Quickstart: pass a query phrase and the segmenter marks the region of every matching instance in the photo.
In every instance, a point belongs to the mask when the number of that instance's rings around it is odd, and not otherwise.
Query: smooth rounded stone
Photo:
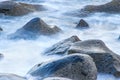
[[[21,28],[19,29],[14,33],[8,36],[10,39],[21,39],[19,38],[26,39],[36,39],[38,36],[43,35],[50,36],[48,35],[53,35],[61,31],[61,29],[56,26],[52,26],[52,27],[48,25],[41,19],[37,17],[35,18],[34,18],[31,20]]]
[[[30,4],[18,2],[12,1],[2,1],[4,2],[0,2],[0,13],[7,15],[14,16],[19,16],[27,14],[31,12],[38,11],[42,11],[46,9],[42,7],[44,6],[40,5]]]
[[[66,52],[69,48],[71,45],[72,44],[75,42],[80,41],[80,39],[75,35],[71,36],[71,37],[61,41],[55,44],[49,48],[45,50],[44,54],[48,55],[52,55],[57,54],[61,55],[65,53],[66,53]]]
[[[85,20],[81,19],[77,25],[76,28],[79,29],[84,29],[89,28],[89,25]]]
[[[49,77],[42,80],[73,80],[71,79],[61,77]]]
[[[14,74],[0,74],[0,80],[28,80],[24,78]]]
[[[44,62],[43,64],[39,65],[39,64],[35,66],[28,72],[27,76],[37,77],[35,78],[37,79],[43,79],[49,77],[62,77],[71,79],[76,80],[96,80],[97,76],[97,71],[94,61],[93,63],[93,59],[88,55],[82,54],[74,54],[72,55],[68,55],[61,58],[57,60],[55,60],[48,62]]]
[[[113,74],[118,77],[120,76],[120,55],[118,55],[113,52],[107,47],[103,41],[99,40],[87,40],[85,41],[80,41],[75,43],[69,48],[68,53],[69,54],[79,53],[82,54],[86,54],[90,55],[93,59],[95,63],[98,70],[98,72],[100,72],[104,73]]]
[[[118,0],[112,0],[112,1],[102,5],[89,5],[84,7],[86,8],[84,8],[80,11],[86,12],[86,11],[91,13],[92,12],[101,12],[114,13],[120,13],[120,1]]]

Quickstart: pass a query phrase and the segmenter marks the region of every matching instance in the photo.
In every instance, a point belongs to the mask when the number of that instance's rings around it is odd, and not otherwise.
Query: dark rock
[[[71,79],[61,77],[49,77],[42,80],[73,80]]]
[[[90,56],[83,54],[76,54],[74,55],[68,55],[60,59],[51,61],[52,62],[46,62],[39,66],[37,65],[31,69],[28,73],[29,76],[36,77],[37,80],[37,78],[40,79],[38,80],[43,79],[47,77],[62,77],[71,79],[76,80],[96,80],[97,76],[97,70],[92,58]]]
[[[89,26],[87,22],[85,20],[81,19],[77,25],[76,28],[80,29],[89,28]]]
[[[19,38],[28,39],[34,39],[41,35],[48,35],[46,36],[51,35],[52,35],[57,33],[61,31],[61,29],[55,26],[53,27],[51,27],[45,23],[42,19],[38,18],[35,18],[31,20],[21,28],[19,29],[14,33],[9,36],[11,39],[21,39]]]
[[[28,80],[24,78],[14,74],[0,74],[0,80]]]
[[[31,12],[38,11],[42,11],[46,9],[42,7],[44,6],[40,5],[37,5],[24,3],[12,1],[2,1],[4,2],[0,2],[0,13],[2,13],[6,15],[15,16],[19,16],[27,14]]]
[[[89,5],[87,6],[83,9],[80,11],[86,11],[91,13],[92,12],[101,12],[114,13],[120,13],[120,1],[118,0],[114,0],[112,1],[102,5]]]
[[[120,55],[118,55],[113,52],[105,45],[103,41],[99,40],[87,40],[85,41],[80,41],[75,43],[69,48],[68,53],[68,54],[72,54],[77,53],[86,54],[90,55],[93,59],[95,63],[98,70],[98,72],[113,74],[116,76],[120,76]]]
[[[50,55],[57,54],[61,55],[67,52],[67,51],[72,44],[78,41],[80,41],[80,39],[78,37],[74,35],[75,36],[72,36],[69,38],[61,41],[55,44],[51,47],[47,49],[44,53],[45,54]]]
[[[3,30],[0,26],[0,32],[3,31]]]

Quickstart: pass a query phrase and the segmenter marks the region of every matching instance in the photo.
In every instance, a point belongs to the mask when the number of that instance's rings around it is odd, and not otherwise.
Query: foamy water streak
[[[58,58],[58,56],[51,56],[53,57],[45,56],[41,55],[40,53],[44,51],[44,50],[52,45],[57,42],[61,40],[69,37],[73,35],[78,35],[81,40],[94,39],[100,39],[104,41],[110,49],[118,54],[120,54],[120,41],[117,40],[118,37],[120,33],[120,26],[119,28],[120,22],[120,15],[118,14],[111,14],[101,13],[97,13],[91,16],[83,18],[90,24],[90,28],[86,30],[77,30],[73,28],[77,25],[77,24],[81,18],[80,17],[76,17],[65,15],[66,12],[71,12],[79,9],[86,5],[91,4],[100,4],[105,3],[111,1],[109,0],[70,0],[72,1],[66,0],[41,0],[20,0],[20,1],[37,3],[42,4],[48,7],[49,10],[48,11],[38,12],[19,17],[12,17],[8,16],[0,15],[0,25],[4,30],[4,32],[0,34],[0,54],[1,52],[4,56],[4,59],[0,61],[0,73],[12,73],[17,74],[23,76],[27,75],[26,74],[34,65],[39,63],[45,61],[52,59]],[[42,36],[40,37],[36,40],[17,40],[19,41],[10,40],[6,39],[6,36],[14,32],[25,24],[34,17],[38,17],[42,18],[45,22],[51,25],[56,25],[62,29],[63,29],[64,33],[60,34],[56,36],[48,37]],[[120,80],[111,75],[101,74],[98,75],[98,80]]]

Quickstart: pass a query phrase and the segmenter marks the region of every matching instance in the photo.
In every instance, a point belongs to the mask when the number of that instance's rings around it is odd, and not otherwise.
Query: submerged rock
[[[0,74],[0,80],[28,80],[24,78],[14,74]]]
[[[4,56],[4,55],[0,53],[0,61]]]
[[[71,79],[61,77],[49,77],[42,80],[73,80]]]
[[[118,40],[120,40],[120,36],[119,34]]]
[[[57,33],[61,31],[61,29],[55,26],[51,27],[48,25],[41,19],[37,17],[38,18],[35,18],[31,20],[21,28],[19,29],[14,33],[8,36],[12,39],[21,39],[19,38],[28,39],[34,39],[41,35],[48,35],[46,36],[51,35],[52,35]]]
[[[3,31],[3,30],[0,26],[0,32]]]
[[[19,16],[27,14],[31,12],[37,11],[41,11],[46,9],[42,7],[44,6],[40,5],[37,5],[24,3],[12,1],[2,1],[4,2],[0,2],[0,13],[2,13],[6,15],[15,16]]]
[[[51,47],[47,49],[44,53],[45,54],[50,55],[57,54],[61,55],[67,52],[67,51],[72,44],[78,41],[80,41],[80,39],[75,35],[73,36],[71,36],[71,37],[61,41],[55,44]]]
[[[85,6],[85,8],[81,10],[84,11],[86,12],[86,11],[91,13],[92,12],[101,12],[114,13],[120,13],[120,1],[118,0],[112,0],[112,1],[102,5],[91,5]]]
[[[113,52],[105,45],[103,41],[99,40],[87,40],[85,41],[79,41],[75,43],[69,48],[68,53],[68,54],[72,54],[77,53],[90,55],[93,59],[95,63],[98,70],[98,72],[113,74],[118,77],[119,75],[120,77],[120,55],[118,55]]]
[[[97,70],[92,58],[90,56],[83,54],[76,54],[74,55],[68,55],[64,57],[57,60],[54,60],[50,62],[46,62],[40,65],[37,65],[31,69],[28,73],[28,77],[29,75],[35,77],[39,79],[43,79],[49,77],[62,77],[71,79],[76,80],[96,80],[97,76]]]
[[[77,25],[76,28],[78,29],[82,29],[89,28],[89,25],[85,20],[81,19]]]

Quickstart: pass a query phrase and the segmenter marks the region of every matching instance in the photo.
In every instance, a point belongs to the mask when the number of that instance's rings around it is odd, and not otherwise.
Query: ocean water
[[[17,0],[15,1],[28,2],[26,3],[40,4],[44,5],[48,10],[47,11],[37,12],[32,13],[24,16],[13,17],[11,16],[7,16],[0,14],[0,25],[3,29],[4,30],[1,34],[0,32],[0,54],[1,52],[4,56],[4,57],[0,62],[0,73],[12,73],[17,74],[21,76],[25,76],[26,74],[34,65],[44,61],[47,61],[53,59],[59,58],[59,56],[45,56],[41,54],[43,51],[52,45],[56,43],[73,35],[77,35],[81,40],[95,39],[99,39],[104,41],[107,46],[114,52],[118,54],[120,54],[120,42],[118,39],[118,38],[120,34],[120,26],[119,28],[120,22],[120,14],[114,14],[100,13],[96,13],[90,16],[86,17],[80,17],[71,15],[67,15],[67,14],[72,13],[82,8],[86,5],[92,4],[93,5],[97,5],[109,2],[110,0]],[[34,40],[25,40],[21,39],[16,41],[17,40],[9,40],[7,39],[7,35],[8,35],[15,32],[16,30],[20,28],[24,25],[30,20],[35,17],[39,17],[44,20],[47,24],[52,25],[56,25],[62,29],[63,31],[63,33],[56,35],[48,37],[46,36],[40,36],[38,39]],[[90,27],[89,29],[83,30],[77,30],[73,28],[76,26],[80,19],[84,19],[89,23]],[[98,75],[98,79],[96,80],[120,80],[120,78],[116,78],[112,75],[105,74],[99,73]],[[5,0],[0,0],[0,1],[4,1]]]

